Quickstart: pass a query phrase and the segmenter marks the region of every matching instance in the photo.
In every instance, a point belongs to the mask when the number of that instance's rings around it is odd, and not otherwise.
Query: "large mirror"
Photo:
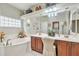
[[[70,25],[70,11],[63,11],[63,12],[60,12],[53,16],[50,17],[48,17],[48,15],[41,15],[39,16],[38,15],[33,17],[27,17],[24,22],[27,24],[24,24],[25,25],[25,28],[24,29],[26,30],[26,32],[29,32],[30,34],[36,34],[36,33],[45,33],[48,34],[48,32],[51,32],[52,33],[52,30],[55,34],[59,34],[60,35],[60,34],[63,34],[63,35],[69,35],[70,31],[69,25]],[[73,21],[73,24],[72,25],[75,27],[75,25],[74,24],[76,23]],[[75,29],[72,27],[74,30],[71,31],[75,31]],[[79,25],[78,23],[77,23]],[[49,33],[49,34],[51,34]],[[78,21],[79,22],[79,21]]]

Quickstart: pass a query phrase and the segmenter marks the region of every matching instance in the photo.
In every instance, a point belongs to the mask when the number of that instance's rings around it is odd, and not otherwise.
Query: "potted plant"
[[[19,38],[22,38],[27,37],[24,31],[21,31],[18,35]]]
[[[51,36],[55,36],[55,34],[54,30],[49,28],[48,31],[48,35]]]

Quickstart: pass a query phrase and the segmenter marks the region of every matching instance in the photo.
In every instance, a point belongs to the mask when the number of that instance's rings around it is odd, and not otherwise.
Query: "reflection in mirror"
[[[72,32],[77,34],[78,32],[79,34],[79,11],[77,10],[73,13],[72,18],[73,16],[72,23]]]
[[[77,33],[79,33],[79,20],[77,20]]]
[[[76,21],[74,20],[72,20],[72,32],[73,32],[77,31],[75,29],[76,24],[75,26]]]
[[[79,20],[72,20],[72,32],[77,33],[79,33]],[[77,28],[77,29],[76,30],[76,28]]]
[[[52,16],[54,17],[50,18],[50,20],[52,24],[52,30],[56,33],[54,34],[58,34],[61,35],[59,34],[68,35],[70,34],[69,30],[70,31],[69,25],[70,23],[70,19],[69,15],[70,17],[69,11],[63,11],[65,12],[61,12],[56,15],[58,16]]]
[[[59,22],[57,21],[58,22],[53,22],[53,32],[58,33],[59,33]]]
[[[67,23],[68,22],[64,21],[62,27],[62,34],[67,34],[67,30],[66,32],[67,27]]]

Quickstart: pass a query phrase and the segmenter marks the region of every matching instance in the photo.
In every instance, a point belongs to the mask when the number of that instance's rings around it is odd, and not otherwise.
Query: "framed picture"
[[[59,29],[59,22],[55,21],[57,22],[53,22],[52,26],[53,24],[53,27],[51,28],[55,29]]]

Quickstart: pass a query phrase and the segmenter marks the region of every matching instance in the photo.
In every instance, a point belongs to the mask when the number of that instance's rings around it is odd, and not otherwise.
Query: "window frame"
[[[0,16],[0,27],[10,27],[21,28],[22,27],[21,24],[22,26],[22,21],[20,19],[16,19],[4,16]]]

